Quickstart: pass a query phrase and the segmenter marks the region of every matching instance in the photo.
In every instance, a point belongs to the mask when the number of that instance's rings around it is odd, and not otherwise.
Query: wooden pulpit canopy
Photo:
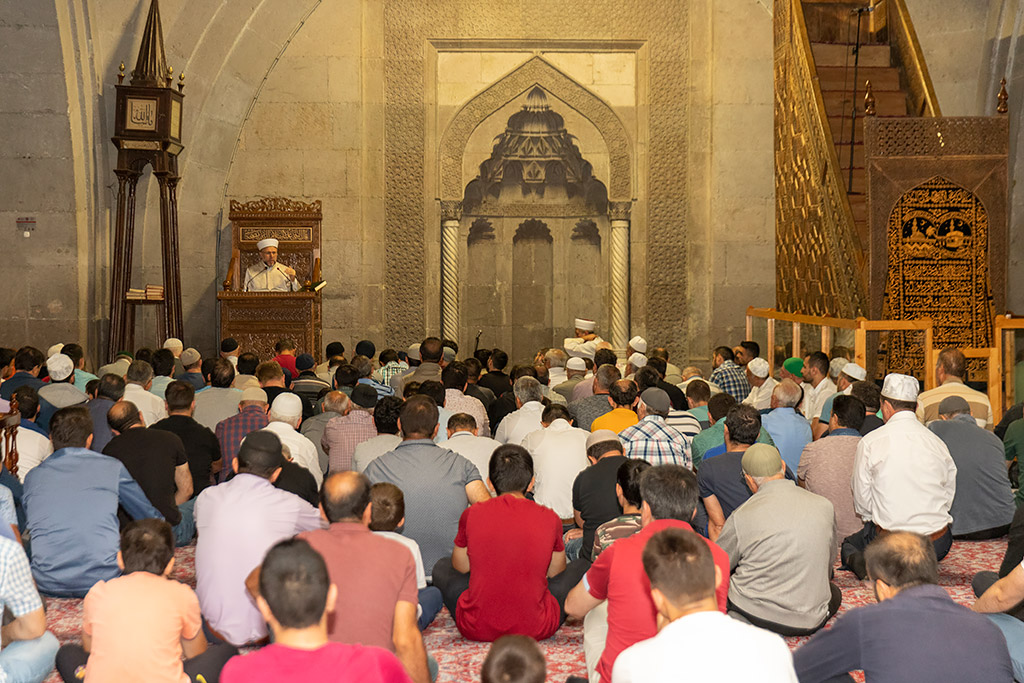
[[[222,291],[218,293],[221,323],[221,338],[234,337],[243,350],[255,352],[263,361],[274,357],[274,343],[283,338],[293,338],[298,345],[300,353],[310,353],[316,358],[320,357],[322,324],[321,293],[312,289],[321,281],[320,268],[322,209],[320,199],[307,203],[286,198],[262,198],[246,202],[230,201],[229,217],[232,227],[232,256]],[[247,269],[260,260],[256,242],[268,238],[279,240],[279,262],[294,269],[303,289],[297,292],[243,292],[243,276]]]

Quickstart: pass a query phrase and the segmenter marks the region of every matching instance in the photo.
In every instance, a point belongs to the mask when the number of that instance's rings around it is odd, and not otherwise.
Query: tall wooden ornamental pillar
[[[108,360],[120,349],[134,349],[135,308],[141,305],[155,305],[160,313],[160,334],[164,337],[181,337],[183,330],[178,245],[177,187],[179,180],[177,158],[182,149],[181,132],[184,74],[180,74],[176,92],[173,87],[172,70],[166,64],[158,0],[152,0],[136,64],[128,85],[123,84],[125,66],[122,62],[116,90],[115,132],[112,141],[119,151],[115,171],[118,181],[115,234],[111,269],[112,273]],[[128,298],[131,283],[137,183],[147,164],[151,165],[159,186],[163,291],[143,299]]]

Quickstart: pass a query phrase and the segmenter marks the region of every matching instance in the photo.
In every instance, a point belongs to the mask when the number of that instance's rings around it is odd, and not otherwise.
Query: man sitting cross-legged
[[[523,447],[505,444],[493,453],[489,465],[489,485],[499,494],[496,498],[470,507],[462,513],[451,558],[441,558],[433,568],[433,580],[444,596],[445,604],[463,635],[471,640],[492,641],[505,634],[516,633],[542,639],[552,636],[566,617],[562,605],[569,590],[589,564],[584,561],[567,570],[560,521],[554,512],[524,498],[534,483],[533,459]]]
[[[270,547],[276,542],[300,532],[322,527],[322,520],[317,509],[297,496],[274,486],[284,463],[280,440],[272,433],[262,430],[248,434],[232,464],[236,476],[226,483],[207,488],[196,500],[194,509],[198,538],[195,554],[197,592],[210,635],[238,646],[262,641],[267,635],[266,626],[246,591],[245,580]]]
[[[611,682],[615,659],[627,647],[658,634],[657,612],[651,597],[650,583],[642,568],[641,554],[649,538],[663,529],[673,527],[692,531],[690,524],[696,513],[698,490],[696,479],[691,471],[679,465],[664,465],[649,468],[641,477],[641,531],[628,538],[620,539],[604,550],[582,580],[571,592],[566,603],[568,613],[577,617],[585,616],[607,600],[607,639],[593,636],[590,632],[600,632],[604,626],[599,621],[591,623],[589,615],[584,628],[584,640],[589,670],[596,651],[601,653],[595,668],[605,683]],[[729,556],[714,543],[705,540],[723,577],[729,570]],[[717,608],[725,613],[728,587],[724,582],[716,591]]]
[[[643,568],[650,581],[652,598],[663,626],[657,636],[628,647],[615,661],[612,683],[666,683],[679,680],[680,672],[685,671],[688,680],[758,681],[764,683],[796,683],[791,654],[785,642],[779,637],[721,614],[716,607],[715,589],[727,580],[717,568],[706,542],[694,533],[669,527],[654,535],[646,545],[642,554]],[[741,656],[717,657],[708,654],[720,651],[725,644]]]
[[[902,683],[926,683],[934,681],[976,681],[1009,683],[1014,677],[1007,645],[995,625],[982,616],[954,602],[939,582],[939,571],[933,542],[925,536],[908,532],[894,532],[879,537],[868,546],[865,553],[866,567],[878,604],[852,609],[837,620],[830,629],[819,632],[794,653],[794,665],[801,683],[853,681],[847,672],[863,669],[866,681],[898,681]]]
[[[321,510],[331,527],[300,535],[324,558],[333,584],[340,587],[335,614],[327,622],[329,639],[334,642],[375,646],[395,653],[412,679],[418,683],[429,683],[428,661],[417,622],[418,597],[414,559],[406,547],[395,541],[372,533],[369,528],[373,513],[370,481],[361,473],[346,471],[329,475],[321,490]],[[250,591],[254,588],[254,576],[249,576]]]
[[[119,534],[118,509],[119,504],[133,518],[162,518],[161,514],[149,501],[141,488],[120,461],[90,450],[92,439],[92,420],[85,406],[73,406],[57,411],[51,422],[51,438],[55,452],[26,475],[23,499],[32,546],[31,564],[34,577],[42,593],[59,597],[83,597],[97,581],[112,579],[119,574],[116,558]]]
[[[43,603],[33,582],[30,567],[24,550],[19,543],[8,538],[0,538],[0,611],[10,615],[10,621],[6,619],[1,631],[3,646],[0,656],[0,671],[7,676],[3,679],[8,683],[39,683],[47,678],[52,670],[59,644],[54,634],[46,630],[47,626]]]
[[[333,613],[339,621],[351,616],[336,605],[338,586],[331,582],[324,559],[304,540],[292,539],[279,542],[269,550],[260,568],[257,607],[274,634],[274,643],[249,654],[233,658],[225,666],[219,679],[223,683],[410,683],[410,679],[394,655],[380,648],[328,641],[328,615]]]
[[[160,520],[146,519],[129,523],[122,532],[117,562],[124,572],[123,576],[94,584],[84,600],[82,643],[62,646],[56,665],[64,681],[125,681],[135,679],[144,671],[147,679],[186,683],[204,679],[214,681],[225,662],[238,651],[227,643],[208,646],[203,631],[198,599],[190,587],[168,577],[174,566],[174,538],[169,523]]]

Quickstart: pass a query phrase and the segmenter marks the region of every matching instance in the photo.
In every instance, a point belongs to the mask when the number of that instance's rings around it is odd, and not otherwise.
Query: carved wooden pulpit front
[[[309,353],[316,358],[320,357],[322,324],[321,294],[315,286],[321,282],[320,263],[322,210],[320,200],[307,203],[285,198],[264,198],[247,202],[231,201],[229,216],[232,226],[232,256],[227,276],[217,297],[220,304],[220,338],[234,337],[243,350],[256,353],[262,361],[274,357],[274,344],[282,338],[294,338],[300,353]],[[261,259],[256,244],[267,237],[279,240],[278,262],[294,269],[303,288],[296,292],[244,292],[243,273]]]

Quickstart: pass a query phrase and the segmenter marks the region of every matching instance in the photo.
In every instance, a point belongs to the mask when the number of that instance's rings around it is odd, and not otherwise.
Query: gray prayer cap
[[[960,396],[952,395],[945,398],[939,403],[938,412],[941,415],[949,415],[959,413],[970,413],[970,406],[966,400]]]

